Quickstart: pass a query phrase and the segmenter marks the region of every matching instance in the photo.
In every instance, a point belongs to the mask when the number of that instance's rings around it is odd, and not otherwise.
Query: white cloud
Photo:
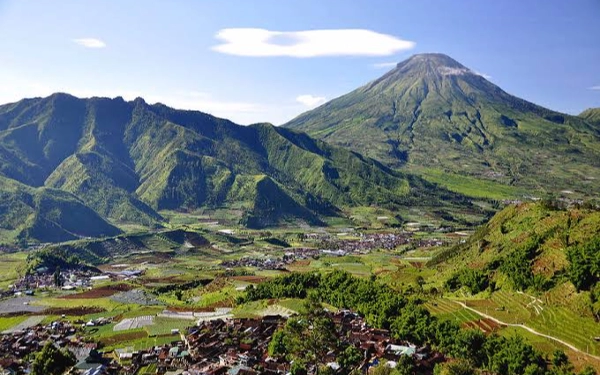
[[[78,39],[75,39],[72,41],[78,44],[87,48],[105,48],[106,46],[105,42],[99,39],[93,38],[82,38]]]
[[[296,96],[296,101],[302,104],[307,107],[315,107],[322,104],[326,102],[326,98],[325,97],[315,96],[307,94],[305,95],[301,95],[297,97]]]
[[[395,62],[384,62],[382,63],[376,63],[372,65],[373,67],[378,69],[391,68],[395,67],[398,64]]]
[[[600,90],[600,85],[595,86],[589,87],[590,90]]]
[[[482,77],[489,80],[490,78],[491,80],[492,76],[488,75],[487,74],[476,71],[473,71],[473,73]]]
[[[391,55],[397,52],[411,49],[415,46],[414,42],[403,40],[393,36],[364,29],[337,29],[296,31],[292,32],[274,31],[257,28],[229,28],[220,30],[215,36],[225,43],[213,47],[213,50],[227,54],[242,56],[261,57],[284,56],[302,58],[325,56],[384,56]]]

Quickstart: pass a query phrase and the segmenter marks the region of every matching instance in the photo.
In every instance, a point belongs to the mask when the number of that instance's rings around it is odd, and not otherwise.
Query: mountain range
[[[474,178],[526,189],[523,191],[555,193],[565,190],[576,190],[585,195],[600,194],[600,127],[598,110],[589,110],[578,117],[552,111],[506,93],[481,75],[443,54],[420,54],[405,60],[381,77],[349,93],[302,114],[283,126],[304,132],[335,145],[345,147],[376,159],[393,168],[402,168],[425,175],[442,175],[441,181],[464,177],[467,185]]]
[[[471,205],[464,196],[450,192],[411,174],[395,171],[359,154],[314,139],[305,134],[266,124],[243,126],[199,112],[176,110],[160,104],[150,105],[139,98],[133,101],[103,98],[80,99],[66,94],[55,94],[50,97],[27,99],[0,107],[0,193],[4,198],[0,207],[1,234],[15,241],[35,240],[45,242],[63,241],[84,237],[111,236],[119,233],[119,223],[136,223],[155,228],[163,223],[162,210],[191,210],[202,207],[232,207],[245,212],[241,223],[253,227],[272,226],[283,221],[300,219],[310,224],[323,225],[323,217],[341,215],[345,207],[376,205],[384,207],[439,205],[446,201],[463,208]]]
[[[300,116],[280,128],[265,123],[244,126],[197,111],[176,110],[161,104],[150,105],[140,98],[129,102],[119,97],[82,99],[60,93],[44,98],[34,98],[0,106],[0,237],[4,242],[25,241],[57,242],[86,237],[115,236],[126,223],[158,228],[166,222],[161,211],[227,207],[242,212],[239,223],[252,227],[264,227],[298,219],[313,225],[325,225],[325,217],[347,215],[349,207],[374,206],[395,210],[414,206],[428,207],[428,214],[452,220],[446,209],[451,206],[458,211],[475,207],[465,195],[487,198],[516,198],[525,194],[565,193],[592,196],[600,192],[600,109],[590,109],[576,116],[559,113],[512,96],[467,67],[443,54],[420,54],[407,59],[376,80]]]

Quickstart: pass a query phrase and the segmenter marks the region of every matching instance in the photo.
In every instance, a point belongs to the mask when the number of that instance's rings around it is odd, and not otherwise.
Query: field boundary
[[[464,308],[473,312],[485,318],[492,320],[501,325],[513,327],[518,327],[524,329],[533,334],[542,337],[552,340],[561,344],[576,352],[598,360],[600,360],[600,356],[593,355],[586,352],[565,341],[553,336],[548,335],[537,331],[523,324],[511,323],[507,323],[500,320],[494,317],[479,311],[475,309],[468,306],[463,302],[452,300],[453,302],[458,304]]]

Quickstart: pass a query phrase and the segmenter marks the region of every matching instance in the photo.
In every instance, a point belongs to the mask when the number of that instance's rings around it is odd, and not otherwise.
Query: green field
[[[193,320],[177,319],[170,318],[156,317],[154,319],[154,324],[146,327],[145,328],[149,336],[157,336],[170,335],[172,329],[179,329],[182,333],[188,328],[195,325],[196,322]]]
[[[0,333],[4,331],[8,330],[16,326],[29,318],[26,316],[16,316],[14,317],[0,317]]]
[[[445,173],[437,169],[431,168],[413,168],[414,172],[429,181],[440,185],[448,189],[471,197],[502,200],[507,199],[514,199],[529,194],[529,190],[503,184],[498,182],[467,176],[450,173]]]
[[[10,254],[0,254],[0,289],[4,288],[14,283],[19,277],[19,273],[23,271],[26,264],[27,254],[23,252],[18,253]]]
[[[456,303],[452,301],[444,299],[435,299],[425,304],[425,307],[434,315],[441,319],[445,319],[454,321],[460,324],[463,323],[479,319],[479,315],[462,307]]]

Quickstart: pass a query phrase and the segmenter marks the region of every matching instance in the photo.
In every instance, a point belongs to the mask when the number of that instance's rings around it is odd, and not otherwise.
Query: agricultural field
[[[19,252],[21,253],[3,254],[0,253],[0,290],[7,287],[8,285],[12,284],[19,278],[20,274],[24,270],[26,263],[27,254],[23,252]]]
[[[428,261],[473,232],[462,229],[447,233],[433,232],[430,226],[436,222],[424,220],[418,212],[405,212],[402,217],[412,219],[419,225],[409,225],[414,243],[390,250],[378,249],[341,256],[321,255],[296,260],[279,269],[271,269],[259,266],[263,260],[280,258],[291,250],[288,246],[319,248],[319,241],[304,241],[302,236],[308,228],[278,228],[267,231],[253,231],[226,224],[232,218],[225,215],[214,220],[214,213],[199,212],[194,214],[166,213],[181,224],[198,231],[213,245],[194,247],[176,242],[171,232],[137,236],[147,250],[118,255],[108,263],[98,266],[102,272],[118,272],[124,269],[143,270],[142,276],[126,280],[95,283],[91,289],[79,288],[73,291],[48,290],[37,293],[32,297],[23,297],[0,300],[0,314],[21,311],[28,315],[13,317],[0,316],[0,332],[36,322],[44,324],[61,319],[86,322],[100,318],[110,318],[111,324],[85,328],[86,336],[101,343],[106,350],[131,347],[141,349],[177,340],[180,335],[173,335],[172,330],[183,332],[199,320],[230,317],[253,318],[269,315],[287,316],[302,310],[304,300],[291,298],[275,299],[237,304],[245,288],[291,272],[312,272],[329,273],[339,269],[360,278],[374,278],[396,290],[428,300],[424,305],[432,315],[458,323],[463,328],[481,330],[488,334],[494,332],[507,336],[525,330],[500,324],[467,308],[474,309],[509,324],[523,324],[542,333],[554,336],[593,354],[600,354],[600,347],[594,339],[600,332],[597,323],[555,303],[560,296],[533,296],[512,291],[508,288],[472,295],[462,291],[448,292],[444,284],[451,270],[428,265]],[[0,268],[4,266],[7,272],[0,281],[5,283],[16,279],[19,273],[14,270],[24,265],[26,255],[21,253],[0,255]],[[351,229],[356,223],[340,220],[336,226],[327,229],[329,241],[352,241],[362,237]],[[353,220],[381,224],[383,233],[390,231],[383,224],[392,213],[374,209],[356,210]],[[556,342],[530,333],[522,335],[547,354],[563,346]],[[431,247],[414,245],[439,240],[447,241],[448,245]],[[583,364],[577,352],[566,350],[575,363]],[[241,259],[256,259],[257,263],[239,265]],[[220,262],[231,262],[232,267],[223,267]],[[144,368],[141,373],[153,372],[153,368]],[[378,229],[369,229],[364,233],[378,233]],[[232,229],[231,235],[218,231]],[[331,311],[337,310],[335,306],[325,305]],[[457,303],[466,303],[467,309]]]
[[[11,330],[18,325],[29,318],[25,317],[27,316],[13,316],[9,317],[0,317],[0,333]]]
[[[470,323],[478,320],[480,316],[473,312],[462,307],[456,303],[450,300],[439,298],[441,299],[434,299],[426,303],[425,306],[431,313],[441,319],[445,319],[454,321],[460,324]]]
[[[492,293],[492,298],[463,300],[468,306],[493,317],[503,322],[511,324],[521,324],[533,329],[540,333],[552,336],[570,343],[579,349],[595,355],[600,354],[600,343],[594,339],[600,336],[600,325],[591,318],[582,317],[568,308],[556,306],[548,306],[539,299],[522,293],[500,291]]]

